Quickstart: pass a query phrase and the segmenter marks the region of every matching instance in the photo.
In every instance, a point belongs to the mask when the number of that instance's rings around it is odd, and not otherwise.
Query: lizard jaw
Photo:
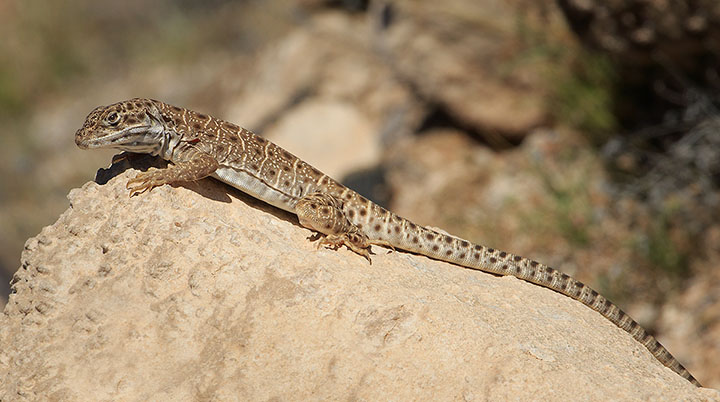
[[[157,140],[151,131],[149,126],[137,126],[126,130],[98,135],[97,131],[93,132],[83,129],[78,130],[75,136],[75,142],[78,147],[82,149],[107,148],[117,148],[122,150],[144,152],[148,147],[155,148]]]

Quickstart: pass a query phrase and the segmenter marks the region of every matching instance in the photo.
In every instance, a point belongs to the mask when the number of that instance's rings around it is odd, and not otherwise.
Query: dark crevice
[[[344,185],[354,190],[358,193],[379,205],[388,208],[392,200],[391,193],[387,180],[385,167],[381,165],[353,172],[345,176],[341,182]]]
[[[378,20],[380,28],[384,30],[389,28],[392,24],[395,19],[395,10],[391,4],[383,4],[378,16]]]
[[[348,12],[355,13],[359,13],[367,11],[369,4],[369,0],[324,0],[320,5],[327,8],[331,8],[340,9]]]
[[[516,136],[508,137],[496,132],[491,133],[480,130],[462,121],[451,115],[444,105],[436,104],[431,107],[429,112],[419,126],[417,131],[421,135],[432,130],[443,129],[454,129],[465,133],[470,137],[494,150],[500,151],[515,148],[521,144],[524,136]]]
[[[276,123],[281,117],[288,113],[288,111],[299,105],[306,100],[316,94],[310,87],[304,87],[299,89],[287,98],[286,102],[275,110],[270,113],[263,119],[252,127],[248,127],[249,130],[257,134],[261,133],[269,126]]]
[[[10,292],[10,282],[11,280],[9,276],[9,270],[6,270],[4,266],[0,266],[0,304],[7,304]]]

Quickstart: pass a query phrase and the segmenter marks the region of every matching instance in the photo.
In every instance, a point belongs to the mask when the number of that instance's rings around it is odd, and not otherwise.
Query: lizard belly
[[[227,167],[219,167],[211,176],[244,192],[252,196],[278,208],[294,213],[295,198],[274,188],[269,184],[254,176],[246,172]]]

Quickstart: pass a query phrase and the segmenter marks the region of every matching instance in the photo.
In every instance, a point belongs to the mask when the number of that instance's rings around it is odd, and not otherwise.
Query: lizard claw
[[[392,252],[397,251],[396,250],[395,246],[391,243],[387,241],[383,240],[373,240],[368,243],[375,245],[383,246],[389,248],[388,254]]]
[[[118,163],[123,161],[128,160],[128,154],[126,153],[120,153],[122,154],[117,154],[112,157],[111,164],[114,165]]]
[[[335,250],[344,244],[345,240],[341,236],[333,235],[327,235],[327,236],[319,240],[317,244],[317,248],[319,249],[323,246],[326,246],[326,248],[334,249]]]
[[[317,245],[318,249],[322,246],[327,246],[327,247],[335,250],[341,246],[345,245],[352,251],[358,254],[367,259],[370,264],[372,264],[368,248],[364,248],[357,245],[351,241],[347,235],[328,235],[320,240]]]
[[[162,176],[157,169],[152,168],[146,172],[141,172],[134,178],[127,181],[126,188],[130,191],[129,196],[132,197],[141,194],[165,183],[162,179]]]

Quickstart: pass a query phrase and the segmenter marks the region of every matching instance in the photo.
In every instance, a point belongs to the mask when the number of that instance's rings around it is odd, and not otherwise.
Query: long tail
[[[389,220],[399,223],[402,229],[390,235],[379,235],[383,240],[398,248],[465,267],[501,275],[510,275],[553,290],[577,300],[596,311],[628,333],[651,352],[656,359],[695,385],[701,387],[700,383],[660,343],[641,326],[612,302],[581,282],[559,271],[538,262],[502,251],[475,244],[463,239],[434,231],[428,228],[417,225],[403,218],[394,216]]]

